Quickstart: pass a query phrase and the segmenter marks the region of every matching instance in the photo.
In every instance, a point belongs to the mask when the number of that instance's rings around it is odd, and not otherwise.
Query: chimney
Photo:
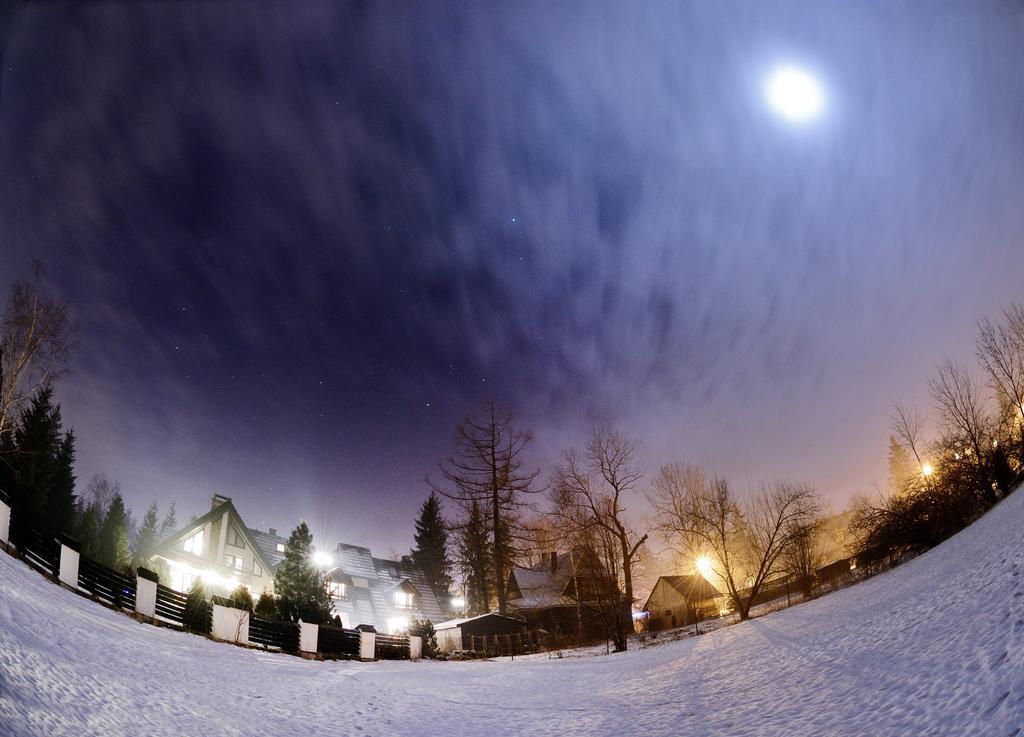
[[[273,536],[277,536],[277,532],[276,528],[269,528],[269,534]]]
[[[232,500],[228,497],[217,494],[214,494],[211,501],[211,511],[221,505]]]

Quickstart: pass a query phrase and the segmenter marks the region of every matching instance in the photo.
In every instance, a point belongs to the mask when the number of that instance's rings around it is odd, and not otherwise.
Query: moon
[[[766,79],[764,90],[766,100],[771,109],[780,117],[789,122],[799,124],[808,123],[820,117],[825,107],[825,92],[821,81],[808,71],[792,65],[786,65],[775,68]]]

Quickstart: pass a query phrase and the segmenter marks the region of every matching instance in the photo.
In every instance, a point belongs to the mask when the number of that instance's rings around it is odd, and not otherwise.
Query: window
[[[332,598],[341,599],[346,597],[347,587],[345,583],[339,582],[328,581],[326,585],[328,593]]]
[[[262,568],[258,562],[254,561],[253,564],[253,575],[257,577],[262,577]]]
[[[285,544],[281,543],[277,543],[276,546],[276,551],[280,553],[284,553],[286,549]]]
[[[353,577],[352,582],[354,587],[364,588],[368,588],[368,582],[366,578]]]
[[[236,571],[241,571],[243,566],[243,558],[229,554],[225,555],[225,563]]]
[[[395,606],[399,608],[413,608],[413,594],[405,591],[395,591],[393,597]]]
[[[233,526],[230,526],[226,543],[234,547],[245,548],[245,544],[243,539],[237,528]]]
[[[200,529],[191,536],[184,540],[184,551],[197,555],[202,555],[204,538],[204,530]]]

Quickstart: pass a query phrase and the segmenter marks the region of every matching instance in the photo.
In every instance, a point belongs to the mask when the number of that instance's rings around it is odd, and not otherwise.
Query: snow
[[[0,732],[4,735],[568,735],[1024,735],[1024,493],[1017,493],[951,541],[893,571],[813,601],[704,635],[610,656],[489,662],[319,662],[240,648],[137,622],[59,588],[11,557],[0,554]]]

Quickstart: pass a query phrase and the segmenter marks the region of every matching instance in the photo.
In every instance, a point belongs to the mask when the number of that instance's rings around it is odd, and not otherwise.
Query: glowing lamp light
[[[766,100],[771,108],[782,118],[793,123],[806,123],[819,117],[824,109],[825,101],[825,93],[820,81],[810,73],[798,67],[787,65],[776,68],[767,79],[764,90]]]
[[[332,558],[327,552],[317,551],[313,553],[312,559],[315,565],[322,567],[330,566],[332,562]]]
[[[465,599],[462,597],[453,597],[450,603],[454,608],[459,609],[463,608],[465,605]]]
[[[695,566],[700,575],[706,578],[713,573],[713,568],[712,563],[709,557],[705,555],[700,555],[695,562]]]
[[[934,467],[929,463],[923,463],[921,470],[923,476],[927,477],[931,476],[934,472]]]

